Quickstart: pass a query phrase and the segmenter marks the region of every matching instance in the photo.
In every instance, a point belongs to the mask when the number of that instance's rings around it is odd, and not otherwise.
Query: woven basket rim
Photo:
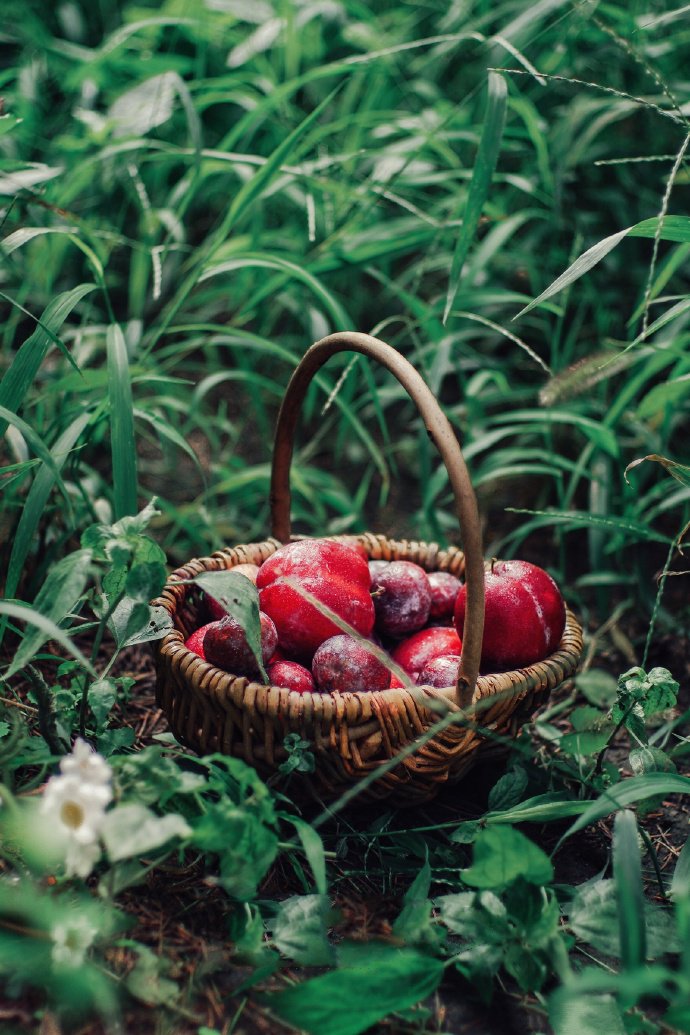
[[[298,712],[304,720],[330,721],[339,718],[347,722],[356,717],[345,715],[355,703],[360,714],[356,718],[360,723],[369,721],[378,707],[403,706],[412,699],[418,705],[428,701],[431,712],[434,699],[457,710],[454,700],[455,686],[437,689],[416,686],[388,688],[380,690],[299,692],[272,684],[266,684],[219,669],[184,646],[185,638],[180,629],[173,629],[157,643],[158,658],[164,658],[179,671],[185,665],[184,682],[198,692],[231,698],[236,708],[253,710],[260,703],[260,711],[267,716]],[[538,687],[554,687],[576,671],[582,651],[582,631],[571,609],[566,604],[566,623],[563,635],[556,651],[531,665],[511,670],[480,674],[468,710],[500,699],[501,695],[518,697]],[[242,544],[216,551],[211,556],[192,559],[169,575],[162,595],[152,603],[164,607],[173,618],[178,609],[170,588],[205,571],[229,569],[241,563],[246,563],[245,552],[265,552],[267,557],[283,544],[272,538],[258,543]],[[318,538],[340,541],[357,540],[367,548],[386,548],[415,553],[421,548],[429,551],[432,561],[439,561],[443,567],[426,570],[462,569],[464,553],[459,547],[440,548],[438,544],[392,539],[377,533],[366,532],[358,535],[294,536],[293,539]]]

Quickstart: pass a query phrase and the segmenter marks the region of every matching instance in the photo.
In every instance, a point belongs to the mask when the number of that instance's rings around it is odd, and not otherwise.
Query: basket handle
[[[358,332],[338,332],[321,339],[308,349],[290,379],[279,413],[276,429],[272,468],[270,497],[273,535],[283,543],[289,542],[291,535],[290,507],[291,497],[289,478],[296,424],[306,392],[314,375],[331,356],[342,351],[353,351],[377,360],[395,376],[416,405],[447,469],[455,500],[465,557],[465,573],[467,601],[463,635],[463,646],[456,690],[456,702],[461,708],[470,705],[479,670],[484,620],[484,567],[480,526],[476,499],[454,430],[425,382],[408,360],[380,339]]]

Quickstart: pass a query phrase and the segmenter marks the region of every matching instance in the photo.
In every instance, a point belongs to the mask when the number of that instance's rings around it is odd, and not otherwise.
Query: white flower
[[[72,755],[64,757],[60,764],[61,774],[50,778],[44,790],[40,812],[52,820],[53,829],[64,850],[67,876],[87,877],[100,856],[99,838],[105,815],[105,810],[112,799],[110,780],[111,770],[103,758],[97,755],[83,741],[77,740]]]
[[[77,738],[73,746],[72,753],[63,757],[60,763],[60,772],[66,776],[78,776],[87,782],[94,785],[109,784],[112,777],[112,770],[103,757],[96,752],[81,738]]]
[[[87,951],[93,943],[98,931],[85,916],[78,915],[69,921],[57,924],[53,927],[51,934],[53,939],[52,958],[55,963],[61,966],[78,967],[82,965]]]

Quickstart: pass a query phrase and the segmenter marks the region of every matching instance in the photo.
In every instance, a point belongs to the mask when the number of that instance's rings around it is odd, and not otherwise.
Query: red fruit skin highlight
[[[212,622],[206,624],[195,630],[192,633],[185,642],[185,646],[206,661],[206,656],[203,645],[206,633],[211,626],[216,623]]]
[[[271,685],[286,688],[300,693],[315,692],[315,683],[311,672],[299,663],[287,660],[279,660],[268,665],[267,672]]]
[[[209,625],[203,645],[207,660],[212,664],[229,672],[255,679],[260,677],[259,668],[253,653],[247,641],[245,630],[234,617],[227,615],[222,619]],[[277,633],[274,625],[269,616],[260,612],[262,661],[265,665],[273,655],[277,642]]]
[[[557,585],[548,573],[536,565],[523,561],[498,561],[485,573],[485,589],[486,597],[484,631],[482,646],[481,667],[483,671],[507,671],[536,663],[551,654],[558,647],[565,625],[565,605]],[[455,629],[462,629],[465,615],[466,591],[464,585],[458,594],[454,615]]]
[[[390,683],[390,670],[366,649],[364,644],[345,634],[333,637],[322,643],[314,654],[312,665],[312,672],[318,690],[325,692],[369,691],[387,689]]]
[[[288,583],[288,578],[310,593],[366,638],[372,633],[374,622],[374,607],[370,593],[370,578],[368,564],[359,551],[344,543],[325,540],[304,540],[283,546],[261,566],[257,580],[261,609],[273,619],[277,629],[279,646],[288,655],[300,661],[310,662],[317,648],[326,640],[341,633],[341,629],[301,595],[298,590]]]
[[[400,643],[391,654],[392,659],[415,680],[427,663],[442,655],[454,655],[459,657],[462,650],[462,642],[455,629],[448,627],[435,627],[421,630]]]

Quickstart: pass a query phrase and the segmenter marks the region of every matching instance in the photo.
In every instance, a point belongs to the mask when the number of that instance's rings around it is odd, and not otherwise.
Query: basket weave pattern
[[[362,791],[368,798],[388,798],[399,805],[428,800],[448,781],[458,779],[484,754],[511,737],[551,690],[575,672],[582,648],[582,632],[570,611],[558,651],[538,663],[515,671],[479,675],[484,621],[484,563],[476,499],[455,432],[423,379],[408,361],[383,341],[357,332],[339,332],[321,340],[307,350],[287,386],[276,428],[271,480],[272,540],[219,551],[209,558],[193,560],[172,574],[158,602],[172,615],[174,628],[158,645],[157,698],[178,740],[201,753],[219,752],[240,757],[265,774],[272,773],[285,757],[284,736],[295,732],[310,743],[317,765],[311,784],[322,796],[333,797],[379,768],[383,772]],[[416,687],[352,693],[298,693],[253,682],[213,667],[184,646],[185,640],[200,623],[197,596],[181,583],[207,571],[226,569],[248,562],[259,565],[291,537],[289,476],[296,426],[307,391],[318,370],[332,355],[350,350],[377,361],[397,378],[416,406],[445,466],[454,498],[464,548],[441,549],[435,544],[394,540],[368,532],[358,537],[371,559],[414,561],[427,571],[445,570],[466,580],[466,615],[461,637],[463,645],[456,686],[441,690]],[[439,709],[453,712],[452,723],[427,734],[439,721]],[[396,756],[396,766],[384,768]]]
[[[259,565],[281,545],[275,538],[218,552],[208,558],[192,560],[174,572],[158,602],[173,616],[174,628],[158,645],[157,697],[177,740],[200,753],[220,752],[241,757],[264,775],[271,774],[285,757],[284,736],[294,731],[310,742],[316,758],[316,770],[311,779],[317,792],[331,798],[386,761],[439,720],[438,714],[423,706],[423,692],[404,689],[340,694],[330,693],[300,694],[281,688],[266,686],[219,670],[184,647],[184,641],[198,624],[198,598],[180,583],[206,571],[227,569],[248,561]],[[515,733],[556,686],[575,672],[582,648],[582,631],[568,610],[565,630],[558,650],[548,658],[524,669],[480,676],[473,693],[474,720],[449,726],[375,781],[365,792],[367,798],[387,798],[396,803],[414,803],[430,799],[445,782],[457,780],[482,756]],[[464,553],[457,548],[441,549],[435,544],[394,540],[368,533],[359,536],[371,559],[414,561],[428,571],[441,570],[463,577],[465,565]],[[434,694],[452,703],[454,687]]]

